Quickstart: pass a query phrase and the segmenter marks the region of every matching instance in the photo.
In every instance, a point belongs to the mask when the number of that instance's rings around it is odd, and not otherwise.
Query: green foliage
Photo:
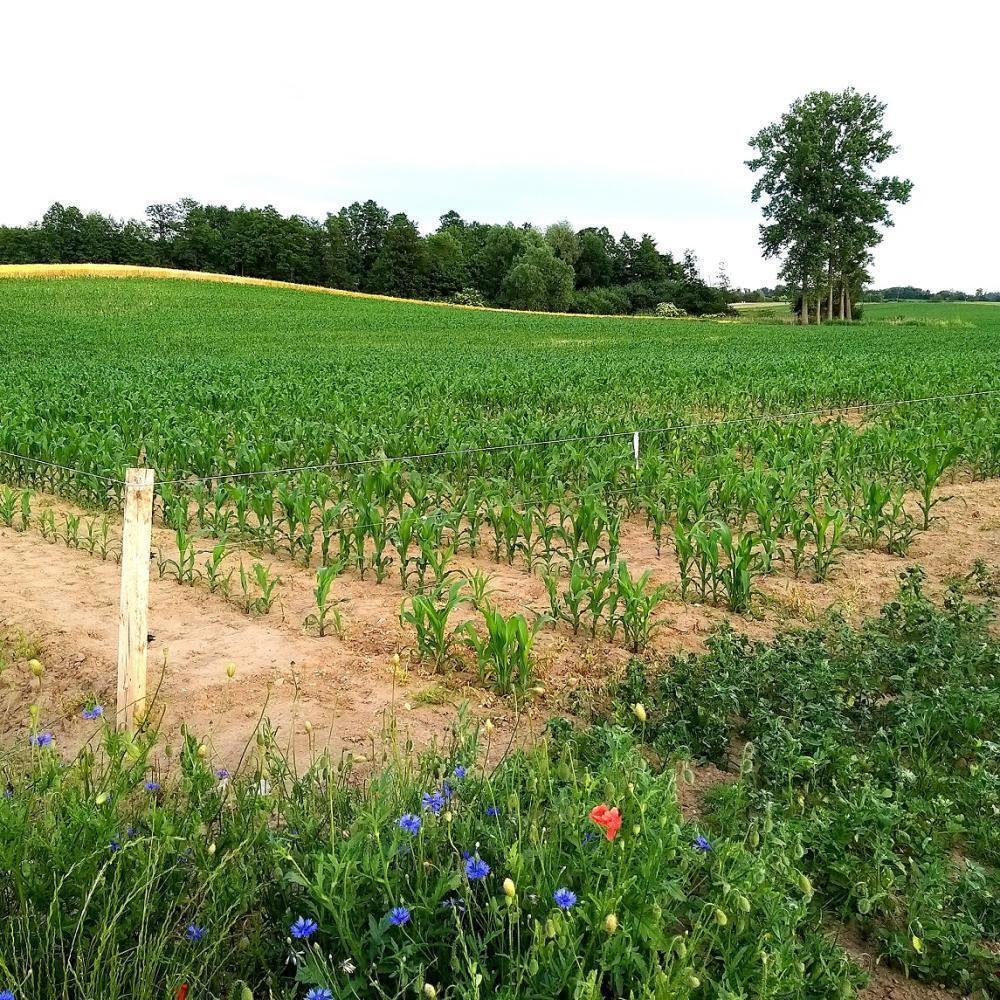
[[[634,722],[629,705],[642,701],[648,716],[640,731],[666,759],[683,752],[730,767],[733,748],[746,744],[739,781],[717,793],[711,823],[722,829],[740,828],[763,836],[774,823],[785,823],[801,845],[802,864],[826,910],[854,923],[878,942],[884,954],[914,974],[971,991],[990,990],[1000,970],[1000,961],[987,945],[1000,931],[1000,911],[995,874],[1000,857],[996,809],[1000,763],[1000,642],[989,630],[990,610],[949,593],[941,609],[924,597],[920,571],[907,573],[898,598],[858,629],[836,620],[813,631],[786,635],[772,645],[754,644],[725,628],[712,638],[708,655],[678,658],[650,679],[636,663],[620,693],[620,718]]]
[[[20,748],[4,756],[3,777],[9,791],[0,801],[0,902],[0,987],[20,997],[99,997],[103,1000],[161,1000],[186,983],[192,996],[222,1000],[249,995],[300,1000],[311,986],[363,1000],[412,997],[430,991],[464,1000],[490,995],[557,998],[631,996],[638,1000],[717,1000],[775,989],[783,996],[850,998],[862,975],[823,935],[818,912],[802,889],[794,828],[780,821],[752,847],[743,827],[713,833],[710,852],[692,846],[701,830],[681,818],[672,772],[654,773],[623,730],[605,727],[579,736],[561,730],[552,746],[512,752],[487,767],[486,747],[462,732],[442,751],[416,755],[390,744],[384,765],[359,781],[349,756],[338,763],[324,756],[299,775],[265,729],[237,772],[222,777],[192,734],[167,757],[146,733],[132,740],[105,729],[102,745],[65,768],[54,750]],[[602,801],[620,808],[624,825],[613,841],[605,840],[588,813]],[[307,939],[289,933],[298,918],[316,922]],[[402,906],[406,923],[389,919]]]

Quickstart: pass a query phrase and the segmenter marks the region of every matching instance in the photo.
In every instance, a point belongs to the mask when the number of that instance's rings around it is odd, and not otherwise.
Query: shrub
[[[449,300],[452,304],[483,307],[488,305],[484,296],[475,288],[467,287],[459,291],[452,294]]]
[[[686,312],[675,305],[671,302],[659,302],[655,309],[655,315],[668,318],[685,316]]]

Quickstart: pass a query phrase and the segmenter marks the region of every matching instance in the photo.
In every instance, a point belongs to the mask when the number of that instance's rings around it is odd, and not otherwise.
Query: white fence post
[[[124,513],[122,547],[116,720],[117,726],[131,732],[135,730],[137,715],[140,723],[145,716],[151,530],[154,488],[154,469],[127,469],[124,493]]]
[[[639,432],[634,430],[633,437],[633,449],[635,465],[636,470],[638,470],[640,466],[639,437]]]

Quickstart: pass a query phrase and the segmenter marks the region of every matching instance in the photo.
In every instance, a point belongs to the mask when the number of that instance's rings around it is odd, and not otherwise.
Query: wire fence
[[[189,474],[156,482],[157,487],[187,486],[271,477],[285,477],[308,472],[341,471],[397,463],[413,463],[437,459],[466,457],[479,454],[493,454],[544,447],[634,439],[705,428],[772,422],[780,423],[799,418],[839,414],[936,402],[956,401],[1000,394],[998,389],[841,405],[830,405],[799,410],[688,422],[650,428],[636,428],[590,435],[576,435],[472,447],[466,447],[345,461],[324,462],[272,469],[202,475]],[[125,480],[0,449],[0,456],[86,478],[111,486],[125,488]]]

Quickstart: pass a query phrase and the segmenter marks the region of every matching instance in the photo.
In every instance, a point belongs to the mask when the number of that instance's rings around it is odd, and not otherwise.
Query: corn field
[[[622,528],[640,526],[663,559],[676,560],[683,597],[746,612],[763,577],[778,572],[826,580],[849,549],[868,548],[902,555],[932,522],[949,482],[1000,476],[999,396],[983,394],[1000,387],[1000,309],[972,305],[933,322],[895,317],[895,306],[871,307],[863,324],[804,330],[766,322],[631,321],[462,311],[232,284],[175,281],[24,278],[0,283],[0,346],[9,362],[1,372],[0,521],[9,525],[31,516],[27,491],[52,492],[96,513],[78,524],[35,524],[46,536],[113,556],[105,517],[121,500],[117,479],[142,456],[158,473],[155,519],[175,532],[177,554],[157,558],[160,575],[230,594],[249,614],[269,611],[280,574],[268,561],[289,560],[317,571],[317,610],[309,626],[321,634],[341,630],[329,583],[347,571],[378,585],[392,578],[408,593],[400,612],[436,664],[461,643],[502,674],[501,687],[520,675],[538,623],[507,620],[466,585],[457,593],[455,559],[467,555],[515,566],[544,579],[549,598],[546,620],[643,649],[665,589],[630,571],[619,551]],[[479,632],[455,631],[434,617],[460,604],[477,606],[483,616]],[[261,558],[227,576],[222,562],[228,543],[250,548]],[[33,464],[14,455],[55,463],[65,469]]]

